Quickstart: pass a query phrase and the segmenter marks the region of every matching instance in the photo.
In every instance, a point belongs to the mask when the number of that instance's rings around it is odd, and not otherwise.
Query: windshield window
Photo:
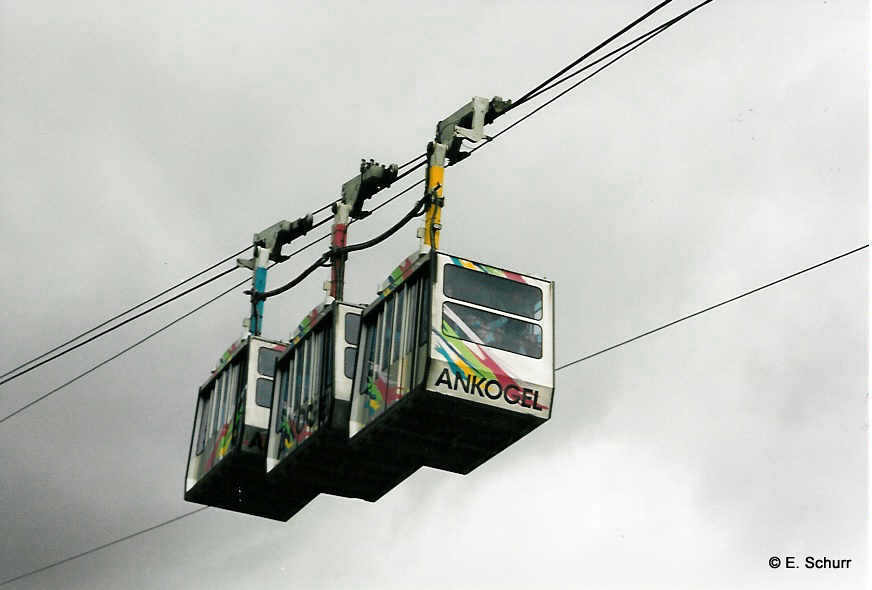
[[[542,318],[542,291],[535,286],[451,264],[446,264],[444,270],[444,293],[448,297],[537,320]]]
[[[282,351],[266,348],[261,348],[258,353],[258,372],[262,375],[270,377],[274,377],[275,365],[275,361],[280,355]]]
[[[266,408],[271,408],[273,384],[272,380],[263,378],[258,378],[256,384],[255,400],[257,405]]]
[[[358,343],[360,324],[360,315],[358,314],[349,312],[345,316],[345,339],[348,344],[353,345],[357,345]]]

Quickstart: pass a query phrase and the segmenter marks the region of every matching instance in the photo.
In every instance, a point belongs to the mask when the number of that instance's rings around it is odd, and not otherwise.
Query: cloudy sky
[[[322,495],[286,524],[213,509],[6,586],[10,588],[526,588],[864,588],[867,566],[868,249],[558,373],[553,420],[467,477],[424,468],[375,504]],[[0,370],[10,368],[245,246],[254,232],[334,200],[363,157],[401,163],[422,152],[437,122],[476,95],[516,98],[654,5],[653,0],[580,2],[304,3],[150,2],[122,8],[115,2],[0,2],[0,237],[2,244]],[[869,11],[866,2],[717,0],[446,173],[445,250],[556,281],[557,363],[564,363],[867,243],[867,108]],[[191,511],[182,493],[196,389],[237,334],[248,303],[239,290],[0,426],[0,582]],[[0,388],[2,417],[244,278],[242,270]],[[348,299],[370,301],[377,284],[417,243],[411,226],[383,245],[351,257],[348,269]],[[284,337],[321,298],[326,271],[266,305],[266,336]],[[852,558],[849,571],[771,570],[770,556]],[[352,242],[375,235],[409,209],[416,191],[351,229]],[[271,272],[271,287],[292,278],[321,251],[313,249]],[[530,110],[531,103],[491,125],[491,134]],[[692,5],[678,0],[651,23]]]

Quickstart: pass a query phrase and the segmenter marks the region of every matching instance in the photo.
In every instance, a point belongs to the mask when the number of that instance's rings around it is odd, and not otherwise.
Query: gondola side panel
[[[244,376],[249,346],[248,340],[243,339],[235,343],[224,352],[215,371],[199,391],[194,429],[191,445],[186,483],[186,490],[190,490],[195,484],[220,463],[233,447],[234,435],[238,437],[244,415],[243,411],[244,381],[240,383]]]
[[[349,435],[353,437],[368,425],[378,419],[388,409],[416,388],[414,359],[419,337],[416,328],[421,320],[421,309],[425,304],[429,311],[429,288],[431,255],[416,251],[393,270],[379,291],[379,297],[363,311],[361,321],[358,354],[352,391]],[[426,326],[422,329],[424,344],[429,333],[429,319],[425,319]],[[426,356],[426,347],[418,356],[423,360]]]
[[[334,325],[338,303],[325,303],[316,307],[304,317],[293,336],[286,352],[277,360],[270,414],[266,468],[269,473],[282,461],[297,450],[304,442],[318,431],[323,424],[322,411],[327,411],[322,405],[329,407],[329,400],[325,399],[324,392],[331,380],[326,374],[331,361],[325,358],[329,344],[333,339]]]

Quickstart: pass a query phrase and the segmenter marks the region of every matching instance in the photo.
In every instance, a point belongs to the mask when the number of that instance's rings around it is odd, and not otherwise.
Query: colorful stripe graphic
[[[282,436],[281,441],[284,449],[289,450],[293,448],[296,444],[295,437],[292,427],[289,421],[286,418],[283,422],[281,429],[281,434]]]
[[[219,438],[219,459],[226,455],[230,448],[230,444],[232,440],[232,430],[230,427],[230,423],[227,423],[223,428],[221,436]]]
[[[504,270],[452,256],[449,256],[450,262],[454,265],[486,273],[492,275],[508,279],[521,283],[528,284],[526,280],[522,275],[509,271]]]
[[[292,343],[295,345],[309,332],[326,309],[327,309],[328,305],[322,303],[311,310],[301,321],[292,339]]]
[[[280,430],[281,437],[280,442],[282,448],[279,449],[279,459],[286,457],[290,451],[314,434],[318,429],[318,425],[316,422],[312,427],[305,423],[302,430],[298,431],[296,427],[296,419],[292,421],[288,418],[284,418]]]
[[[378,293],[382,297],[386,296],[394,290],[416,270],[420,266],[419,262],[428,255],[416,252],[405,259],[393,270],[382,284],[382,286]]]
[[[235,342],[224,352],[220,358],[216,367],[212,372],[213,374],[219,371],[228,362],[233,355],[240,347],[244,343],[246,339],[243,338]]]
[[[206,465],[206,472],[210,469],[228,453],[230,440],[232,439],[232,432],[230,428],[230,423],[226,423],[222,427],[214,443]]]
[[[385,396],[382,392],[387,393],[387,383],[380,375],[376,379],[370,378],[367,388],[370,399],[368,405],[369,410],[371,415],[383,408],[385,403]]]
[[[481,347],[475,344],[470,347],[463,341],[459,340],[448,325],[443,324],[443,329],[447,338],[435,330],[432,330],[436,339],[435,349],[444,359],[452,374],[471,375],[486,381],[495,380],[503,390],[510,384],[516,384],[517,380],[511,376]],[[539,403],[539,408],[547,410],[549,406]]]
[[[475,375],[479,378],[489,380],[493,379],[498,381],[502,387],[515,382],[514,378],[507,373],[498,363],[479,346],[474,344],[470,347],[466,342],[460,340],[452,328],[443,319],[443,332],[452,339],[450,341],[437,331],[433,331],[437,338],[436,351],[441,354],[454,372],[455,370]],[[475,353],[477,349],[480,354]]]

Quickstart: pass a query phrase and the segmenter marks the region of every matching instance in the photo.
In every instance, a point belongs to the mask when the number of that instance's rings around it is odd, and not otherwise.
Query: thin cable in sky
[[[529,96],[528,101],[558,86],[575,77],[613,55],[637,43],[641,44],[649,38],[660,34],[670,27],[679,22],[704,6],[712,2],[714,0],[705,0],[688,10],[636,37],[630,41],[614,49],[577,70],[543,87]]]
[[[251,280],[249,277],[244,280],[235,284],[226,290],[196,307],[143,338],[125,348],[83,372],[9,414],[0,419],[1,424],[18,414],[33,406],[89,374],[119,357],[196,312]]]
[[[411,164],[422,158],[426,157],[426,153],[423,153],[411,159],[405,163],[399,166],[398,165],[398,169],[402,169]]]
[[[4,585],[47,570],[71,561],[88,555],[146,533],[150,532],[188,517],[203,511],[210,507],[204,506],[145,529],[136,532],[83,552],[15,577],[0,581],[0,586]]]
[[[522,104],[528,100],[538,91],[551,82],[555,80],[588,57],[612,41],[649,17],[672,1],[673,0],[666,0],[655,6],[643,15],[627,25],[617,32],[606,39],[574,61],[526,93],[520,98],[515,101],[509,108],[512,109]]]
[[[470,150],[470,155],[488,144],[545,108],[557,100],[575,89],[630,53],[668,29],[675,22],[667,22],[644,34],[628,44],[629,46],[621,53],[591,73],[567,88],[494,135]],[[699,8],[714,0],[706,0],[673,20],[677,22]],[[565,78],[567,79],[575,75],[575,73]],[[578,73],[587,68],[583,68]]]
[[[405,172],[399,175],[393,182],[396,182],[409,175],[416,170],[426,165],[427,161],[424,161],[419,163]]]
[[[748,291],[662,325],[658,327],[580,358],[558,366],[554,371],[558,371],[571,366],[577,364],[645,337],[712,310],[743,298],[760,291],[848,256],[866,249],[870,244],[865,244],[859,247],[816,264]]]
[[[384,207],[392,202],[398,198],[404,195],[414,188],[424,183],[424,179],[422,179],[417,182],[409,186],[403,190],[372,209],[370,213],[373,213]]]
[[[104,330],[77,344],[43,360],[15,374],[0,380],[0,386],[69,353],[111,332],[188,294],[234,271],[239,267],[234,266],[170,298],[143,311],[111,327]]]
[[[704,313],[738,300],[775,285],[866,249],[870,244],[865,244],[861,246],[826,260],[760,286],[690,314],[621,342],[557,367],[554,371],[558,371],[605,353]],[[195,510],[97,547],[87,551],[64,559],[21,575],[0,582],[0,586],[33,575],[124,541],[182,519],[204,510],[209,507],[202,507]]]
[[[139,303],[114,316],[41,354],[7,371],[0,376],[0,380],[26,366],[39,360],[112,322],[153,301],[198,277],[226,262],[234,258],[248,250],[251,246],[246,247],[206,268],[190,276],[182,281]]]

